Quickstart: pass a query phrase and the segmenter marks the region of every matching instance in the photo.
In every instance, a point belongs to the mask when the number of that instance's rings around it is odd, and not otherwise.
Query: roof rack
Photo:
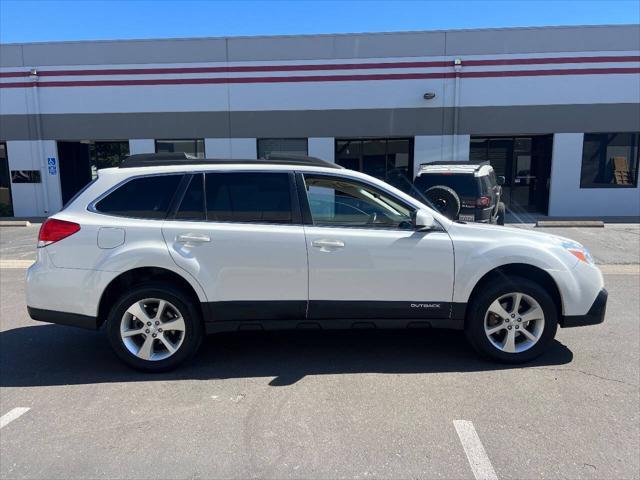
[[[446,160],[439,160],[436,162],[429,162],[421,163],[420,166],[425,165],[476,165],[481,168],[483,165],[489,165],[489,160],[458,160],[452,161],[450,162]]]
[[[471,160],[469,161],[438,161],[421,163],[420,166],[468,166],[472,166],[478,169],[486,165],[490,165],[490,162],[486,160],[484,161],[475,161]]]
[[[191,165],[216,165],[245,164],[260,165],[271,164],[305,166],[313,166],[340,169],[344,167],[318,158],[298,155],[281,154],[271,155],[266,159],[202,159],[196,158],[185,153],[157,153],[155,154],[135,154],[125,158],[119,166],[119,168],[151,167],[158,166]]]

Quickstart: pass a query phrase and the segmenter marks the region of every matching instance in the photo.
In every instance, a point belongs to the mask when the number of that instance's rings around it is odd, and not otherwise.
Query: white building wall
[[[257,159],[257,138],[229,138],[230,144],[230,151],[232,159]]]
[[[308,140],[308,155],[314,157],[334,163],[335,163],[335,137],[310,137]]]
[[[129,139],[129,149],[131,155],[136,154],[151,153],[155,153],[155,139]]]
[[[9,170],[39,170],[41,177],[41,183],[12,183],[11,188],[14,213],[15,217],[36,217],[47,216],[58,211],[62,208],[59,168],[56,141],[7,141],[7,150]],[[53,159],[54,168],[49,171],[48,164],[48,159]]]
[[[231,159],[231,140],[227,138],[204,138],[205,148],[205,154],[206,158],[219,159]]]
[[[640,216],[640,188],[580,188],[580,177],[582,158],[583,141],[584,135],[580,133],[559,133],[554,135],[552,161],[549,207],[549,216],[577,216],[586,217],[609,216]]]

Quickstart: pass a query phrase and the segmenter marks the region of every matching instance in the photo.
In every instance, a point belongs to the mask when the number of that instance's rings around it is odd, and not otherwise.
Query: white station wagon
[[[132,367],[148,371],[169,370],[195,354],[205,333],[254,329],[321,329],[437,327],[463,329],[474,348],[483,355],[507,363],[527,362],[543,352],[560,327],[598,324],[604,320],[607,296],[602,277],[584,246],[567,239],[513,228],[450,221],[425,204],[379,180],[317,159],[296,156],[265,160],[197,160],[175,155],[132,155],[117,168],[105,169],[61,211],[42,224],[38,241],[38,258],[27,274],[27,306],[32,319],[93,329],[104,328],[117,355]]]

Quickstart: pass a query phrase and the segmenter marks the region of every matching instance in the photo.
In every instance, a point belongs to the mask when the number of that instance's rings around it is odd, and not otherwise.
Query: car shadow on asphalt
[[[226,379],[230,378],[273,377],[268,384],[275,387],[291,385],[308,375],[373,373],[402,374],[485,371],[567,364],[572,361],[573,353],[564,345],[555,339],[547,352],[536,360],[525,365],[511,366],[480,359],[469,346],[461,332],[443,330],[293,332],[245,333],[221,334],[206,338],[198,355],[189,363],[171,372],[156,374],[141,373],[128,368],[113,353],[104,332],[94,332],[52,325],[37,325],[0,332],[0,387],[44,386],[146,381]]]

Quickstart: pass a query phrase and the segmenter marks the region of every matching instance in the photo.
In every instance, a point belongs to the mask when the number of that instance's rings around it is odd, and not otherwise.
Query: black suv
[[[487,162],[478,163],[468,162],[433,162],[421,165],[414,182],[417,192],[425,197],[436,209],[449,218],[462,221],[504,224],[505,210],[504,203],[500,202],[504,177],[497,177],[491,165]]]

